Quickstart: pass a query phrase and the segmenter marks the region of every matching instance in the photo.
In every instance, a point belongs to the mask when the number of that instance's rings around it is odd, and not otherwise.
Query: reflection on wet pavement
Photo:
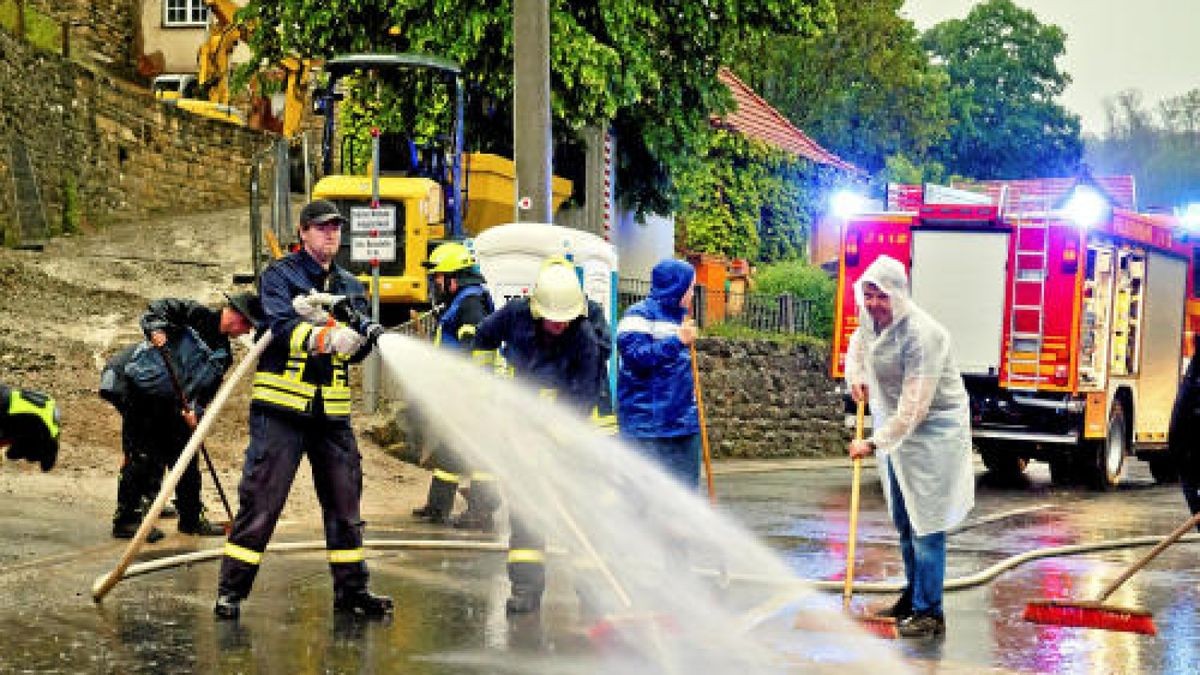
[[[0,570],[0,672],[75,673],[469,673],[593,672],[595,649],[584,637],[570,569],[554,569],[542,614],[511,620],[503,614],[508,590],[502,554],[435,551],[372,552],[372,587],[397,599],[396,616],[380,623],[334,614],[327,566],[321,552],[270,556],[239,623],[214,622],[211,612],[217,565],[204,562],[122,583],[102,605],[93,605],[85,592],[92,577],[111,563],[113,551],[87,555],[78,570],[60,561],[42,575],[29,563]],[[990,583],[947,594],[948,633],[943,641],[897,641],[896,646],[920,673],[1014,672],[1027,673],[1200,673],[1200,573],[1195,543],[1173,547],[1114,594],[1110,602],[1152,610],[1160,634],[1152,637],[1115,632],[1033,625],[1019,618],[1027,601],[1046,598],[1089,599],[1147,549],[1141,548],[1037,560],[1003,574]],[[1186,513],[1175,486],[1156,487],[1136,469],[1127,488],[1108,494],[1048,487],[1048,478],[1035,468],[1028,486],[1002,487],[980,484],[974,518],[1048,502],[1053,505],[951,534],[948,577],[966,576],[1005,557],[1039,547],[1168,532]],[[768,541],[802,577],[837,580],[843,567],[848,471],[819,470],[719,476],[720,504]],[[859,567],[863,580],[896,580],[903,576],[892,528],[884,513],[882,495],[872,475],[864,492]],[[858,598],[864,607],[889,603],[891,595]]]

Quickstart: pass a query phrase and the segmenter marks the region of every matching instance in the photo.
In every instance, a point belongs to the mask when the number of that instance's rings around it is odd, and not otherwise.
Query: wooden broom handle
[[[694,340],[689,346],[695,394],[702,445],[702,455],[707,485],[707,491],[710,503],[716,505],[716,499],[709,442],[698,365],[697,351]]]
[[[853,471],[850,506],[846,567],[843,592],[843,605],[846,610],[850,608],[855,570],[857,527],[860,495],[862,458],[856,457],[853,461]],[[862,440],[863,436],[865,404],[861,401],[856,401],[856,412],[855,440]]]
[[[1200,512],[1197,513],[1184,522],[1157,544],[1145,555],[1125,570],[1102,591],[1097,598],[1097,602],[1103,602],[1126,581],[1150,562],[1169,546],[1179,540],[1190,530],[1200,524]]]

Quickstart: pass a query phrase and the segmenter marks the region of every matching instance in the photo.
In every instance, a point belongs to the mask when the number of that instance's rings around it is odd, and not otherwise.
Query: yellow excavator
[[[432,248],[443,241],[475,236],[487,228],[515,220],[515,169],[512,161],[496,155],[463,152],[465,87],[462,68],[447,59],[413,54],[361,54],[336,57],[322,64],[329,81],[313,93],[315,111],[325,116],[322,149],[322,176],[313,187],[313,199],[331,199],[353,223],[345,234],[337,262],[360,277],[366,287],[378,293],[383,317],[402,317],[407,309],[428,305],[429,299],[424,264]],[[370,263],[353,260],[354,239],[364,234],[354,232],[352,208],[370,206],[373,197],[372,162],[363,156],[366,140],[343,132],[336,114],[348,88],[343,86],[347,79],[391,81],[403,78],[400,73],[408,74],[409,82],[424,82],[429,96],[447,96],[451,129],[436,135],[425,134],[424,143],[413,129],[381,129],[379,139],[379,207],[395,211],[393,262],[381,262],[379,289],[372,288]],[[552,181],[552,205],[556,211],[571,194],[571,181],[555,176]],[[440,87],[440,95],[427,87]]]
[[[238,45],[246,40],[254,29],[253,25],[236,21],[235,14],[239,7],[229,0],[203,0],[211,15],[207,33],[197,52],[197,75],[161,75],[155,78],[152,88],[157,98],[191,113],[240,125],[280,132],[285,138],[292,138],[300,131],[307,98],[308,81],[315,63],[310,60],[294,57],[285,57],[272,68],[282,77],[285,99],[282,123],[264,121],[267,115],[252,113],[248,120],[245,112],[230,104],[230,58]],[[257,104],[270,105],[266,100],[260,100]]]

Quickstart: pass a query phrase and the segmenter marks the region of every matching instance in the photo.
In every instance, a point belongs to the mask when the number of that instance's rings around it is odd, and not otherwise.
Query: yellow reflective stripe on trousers
[[[239,546],[230,542],[226,542],[224,546],[224,555],[252,565],[257,565],[261,564],[263,554],[259,552]]]
[[[496,354],[495,350],[473,350],[471,353],[471,357],[474,363],[480,366],[490,366],[495,367]]]
[[[489,472],[481,471],[475,471],[470,474],[470,478],[473,482],[494,481],[496,480],[495,476]]]
[[[537,549],[510,549],[508,553],[507,563],[514,563],[543,564],[545,556],[544,551]]]
[[[328,550],[328,558],[330,563],[339,564],[363,562],[364,558],[364,551],[361,547],[356,549],[342,550]]]
[[[458,474],[449,472],[441,469],[435,469],[433,472],[433,477],[437,480],[450,483],[457,483],[461,480]]]

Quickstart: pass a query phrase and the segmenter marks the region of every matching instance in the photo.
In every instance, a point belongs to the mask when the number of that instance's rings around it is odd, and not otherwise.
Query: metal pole
[[[549,0],[514,0],[514,149],[517,179],[516,190],[517,207],[516,218],[518,222],[550,223],[552,219],[551,192],[552,158],[549,63]]]
[[[381,360],[376,347],[365,361],[363,374],[364,396],[364,408],[367,413],[375,413],[378,407],[379,384],[381,377]],[[372,159],[371,182],[372,188],[371,208],[375,209],[379,208],[380,153],[380,129],[376,127],[371,129],[372,141]],[[378,260],[370,260],[371,270],[371,319],[378,323],[380,319],[380,265]]]

